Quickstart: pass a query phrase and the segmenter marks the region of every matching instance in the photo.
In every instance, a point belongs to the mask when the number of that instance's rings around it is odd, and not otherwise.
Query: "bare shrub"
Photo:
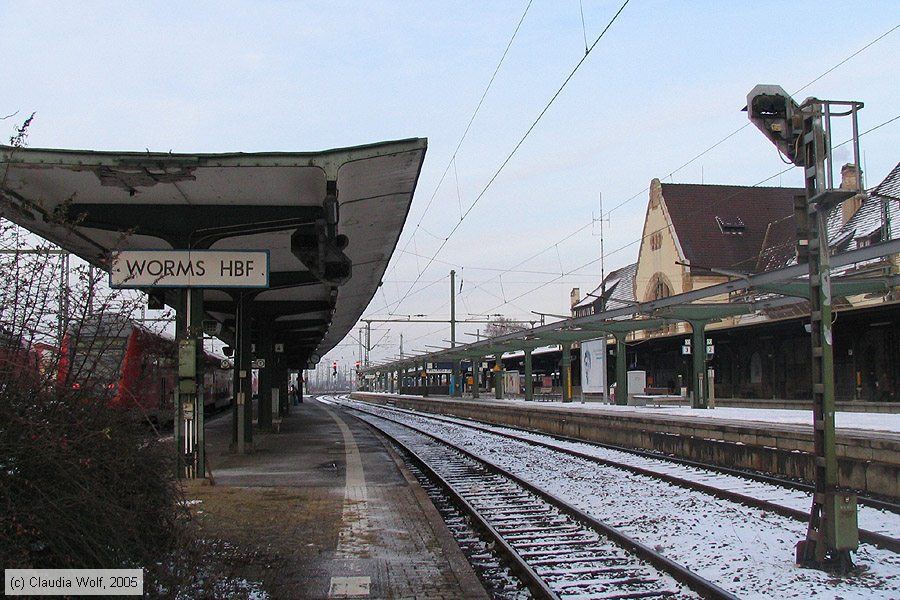
[[[65,380],[59,381],[61,356],[58,343],[60,330],[68,332],[67,345],[74,346],[84,331],[83,324],[98,320],[124,323],[136,307],[136,302],[112,293],[101,294],[87,267],[76,267],[74,284],[62,283],[69,302],[60,301],[58,257],[45,252],[25,253],[10,224],[0,225],[0,245],[11,252],[0,257],[0,277],[7,285],[0,287],[0,517],[0,560],[7,567],[35,567],[58,568],[145,566],[156,562],[161,554],[173,547],[182,496],[174,477],[173,450],[161,443],[159,434],[132,411],[111,407],[106,396],[95,389],[67,384],[81,373],[111,368],[106,362],[108,338],[90,338],[87,343],[100,344],[89,352],[82,351]]]
[[[132,410],[110,406],[109,395],[88,386],[71,385],[73,381],[112,367],[108,345],[113,337],[85,336],[87,323],[133,323],[142,304],[139,295],[110,291],[100,284],[103,271],[79,264],[69,268],[68,255],[2,218],[6,208],[5,165],[0,165],[0,350],[0,563],[6,568],[146,568],[151,591],[179,589],[175,557],[184,541],[186,513],[181,486],[175,478],[174,448],[161,440],[160,432]],[[23,146],[33,114],[9,140],[15,148]],[[62,352],[64,335],[68,349],[81,345],[78,354]]]

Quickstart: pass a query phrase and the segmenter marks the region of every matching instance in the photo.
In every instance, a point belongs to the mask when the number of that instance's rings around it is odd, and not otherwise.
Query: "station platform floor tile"
[[[279,572],[275,585],[265,587],[272,598],[482,599],[489,597],[429,498],[393,450],[360,421],[327,404],[310,399],[291,407],[291,414],[283,419],[279,432],[262,432],[254,426],[254,447],[241,456],[231,449],[232,419],[229,414],[206,423],[206,449],[215,486],[194,484],[188,487],[188,498],[200,498],[195,511],[201,519],[217,519],[215,530],[225,538],[249,540],[279,559]]]

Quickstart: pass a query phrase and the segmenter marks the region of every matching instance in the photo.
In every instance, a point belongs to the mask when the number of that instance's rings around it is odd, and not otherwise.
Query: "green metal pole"
[[[572,398],[571,379],[571,344],[567,342],[563,342],[561,345],[562,350],[561,371],[562,402],[571,402]]]
[[[205,478],[205,451],[204,378],[205,362],[204,357],[202,320],[204,316],[203,289],[190,289],[190,298],[191,336],[197,340],[196,353],[195,399],[196,457],[197,463],[194,477]]]
[[[533,349],[526,349],[524,361],[525,363],[525,400],[529,401],[533,400],[533,362],[532,357]]]
[[[184,397],[180,390],[180,377],[176,377],[173,393],[175,418],[174,427],[174,437],[176,453],[175,469],[176,467],[176,479],[184,478],[184,454],[183,450],[184,440],[184,415],[182,403]],[[188,289],[180,289],[177,294],[178,298],[177,302],[175,319],[176,329],[176,339],[180,340],[187,336],[188,316],[186,312],[188,303],[187,299]]]
[[[815,219],[809,242],[809,270],[813,400],[813,422],[816,463],[815,491],[806,540],[798,547],[797,558],[800,563],[817,563],[820,567],[828,564],[845,573],[852,565],[850,551],[856,549],[858,542],[856,504],[855,494],[841,494],[838,489],[834,411],[835,413],[830,264],[826,219],[827,206],[821,208],[814,199],[828,191],[826,180],[826,134],[822,119],[823,103],[815,102],[804,110],[802,135],[806,188],[809,215]],[[837,514],[839,510],[843,513],[840,527]]]
[[[616,344],[616,405],[627,405],[628,401],[627,366],[627,353],[625,341],[626,337],[624,333],[615,334]]]
[[[259,346],[257,350],[257,357],[265,360],[265,367],[259,370],[258,385],[258,405],[257,409],[258,417],[258,425],[261,430],[271,431],[273,424],[273,416],[278,416],[279,407],[272,407],[272,372],[274,368],[271,349],[272,345],[272,322],[267,319],[260,319],[259,326]]]
[[[252,415],[251,356],[251,320],[249,306],[252,298],[242,291],[238,296],[236,320],[235,371],[234,387],[235,395],[233,441],[238,454],[244,454],[247,445],[252,444]]]
[[[706,356],[705,333],[705,326],[707,322],[702,320],[690,321],[692,329],[692,349],[693,375],[693,383],[694,393],[692,407],[698,409],[707,409],[706,373]]]
[[[502,362],[502,354],[498,353],[495,357],[494,377],[495,399],[503,399],[503,378],[504,374]]]
[[[837,484],[837,468],[836,449],[833,350],[831,287],[830,280],[830,261],[827,244],[826,217],[824,211],[817,211],[816,217],[819,240],[819,276],[818,293],[821,313],[820,330],[822,373],[822,415],[824,422],[824,438],[826,485],[833,490]]]
[[[450,309],[451,341],[451,348],[456,348],[456,309],[455,286],[455,270],[450,270]],[[452,365],[450,389],[451,388],[451,397],[462,397],[462,388],[460,380],[460,375],[459,360],[454,359]]]

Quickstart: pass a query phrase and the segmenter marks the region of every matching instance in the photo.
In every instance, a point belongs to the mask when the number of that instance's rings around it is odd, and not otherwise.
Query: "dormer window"
[[[857,248],[862,248],[867,247],[874,243],[881,241],[882,231],[878,229],[868,235],[856,238],[856,242]]]
[[[726,217],[716,216],[716,221],[722,233],[730,235],[740,235],[744,233],[746,226],[740,217]]]

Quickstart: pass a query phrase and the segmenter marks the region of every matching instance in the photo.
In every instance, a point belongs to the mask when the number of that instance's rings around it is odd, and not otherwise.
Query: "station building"
[[[578,317],[687,292],[797,263],[800,252],[795,213],[805,195],[803,189],[662,183],[656,178],[651,183],[641,245],[636,262],[611,272],[597,288],[581,299],[579,290],[573,290],[572,315]],[[706,328],[707,345],[714,349],[708,365],[714,372],[716,399],[809,400],[812,396],[808,301],[800,297],[796,303],[752,314],[727,318]],[[837,401],[900,402],[900,289],[887,287],[887,293],[833,297],[834,364]],[[900,164],[880,183],[865,194],[856,195],[835,208],[828,218],[828,237],[832,255],[900,237]],[[658,392],[679,393],[690,386],[691,357],[685,354],[685,340],[690,338],[691,325],[680,321],[653,331],[639,331],[629,336],[628,368],[646,371],[648,387]],[[900,273],[900,255],[895,254],[833,271],[833,277],[857,279],[884,278]],[[856,189],[856,166],[844,165],[841,188]],[[710,298],[709,302],[734,302],[754,299],[742,294]],[[614,360],[608,360],[609,381],[614,381]],[[581,362],[573,359],[575,385],[580,381],[577,365]]]

